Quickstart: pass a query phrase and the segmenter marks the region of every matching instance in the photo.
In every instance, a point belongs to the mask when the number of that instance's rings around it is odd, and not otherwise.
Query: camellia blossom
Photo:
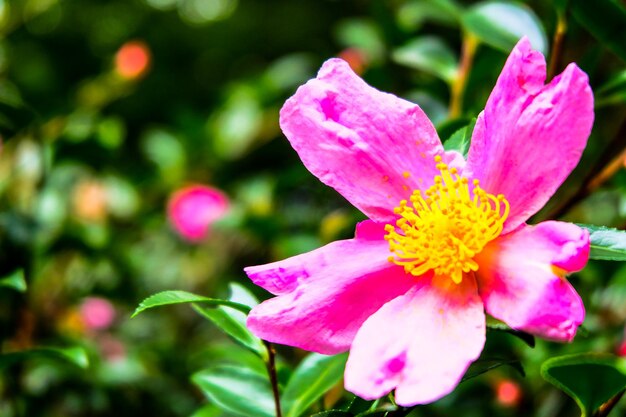
[[[513,49],[482,112],[477,118],[467,159],[455,151],[445,151],[431,122],[417,105],[372,88],[351,71],[345,62],[334,58],[323,65],[317,77],[303,85],[286,103],[280,113],[281,128],[310,172],[335,189],[370,219],[358,224],[354,239],[336,241],[316,250],[278,262],[244,269],[253,282],[277,296],[253,308],[246,323],[253,333],[266,340],[327,354],[350,351],[345,372],[345,388],[365,399],[376,399],[394,390],[397,404],[407,406],[432,402],[451,392],[484,347],[486,330],[485,312],[514,328],[556,341],[571,341],[584,318],[584,303],[564,276],[585,266],[589,252],[589,232],[567,222],[547,221],[531,227],[524,222],[548,201],[579,161],[593,124],[593,98],[587,76],[573,63],[545,86],[545,58],[523,38]]]
[[[219,190],[215,188],[199,184],[193,184],[180,189],[173,193],[168,202],[168,217],[170,222],[175,229],[182,237],[191,242],[197,242],[207,237],[209,233],[211,224],[223,217],[227,213],[229,206],[229,201],[225,194]]]

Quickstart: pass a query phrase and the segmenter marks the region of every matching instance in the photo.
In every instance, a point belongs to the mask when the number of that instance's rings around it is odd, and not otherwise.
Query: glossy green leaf
[[[275,407],[271,387],[267,377],[251,370],[230,365],[219,365],[197,372],[192,376],[192,380],[206,396],[209,400],[224,410],[241,416],[275,417]]]
[[[18,362],[32,359],[47,358],[66,361],[82,369],[86,369],[89,365],[89,361],[88,356],[84,348],[80,347],[59,348],[53,347],[42,347],[22,351],[12,352],[0,355],[0,369]]]
[[[481,375],[494,369],[498,368],[502,366],[509,366],[515,369],[521,376],[525,376],[525,372],[519,360],[497,359],[480,359],[471,364],[461,381],[463,382]]]
[[[259,301],[253,293],[244,286],[240,284],[235,282],[231,282],[228,286],[229,290],[229,295],[228,300],[234,302],[245,305],[251,308],[259,304]]]
[[[242,345],[247,348],[256,353],[265,360],[267,359],[267,350],[261,339],[252,334],[248,329],[246,325],[247,315],[240,311],[230,308],[219,306],[215,308],[207,308],[198,304],[193,304],[194,310],[209,320]],[[238,303],[249,307],[253,307],[259,303],[254,295],[241,285],[236,283],[230,283],[229,286],[230,293],[228,301]]]
[[[440,38],[432,36],[425,36],[411,41],[392,52],[392,58],[396,63],[425,72],[442,79],[450,84],[453,83],[456,77],[458,66],[458,61],[454,53]]]
[[[606,47],[622,59],[626,61],[626,17],[626,7],[617,0],[571,0],[569,6],[572,14],[577,21],[589,32],[600,41],[602,45]]]
[[[330,356],[313,353],[305,358],[296,369],[289,380],[282,396],[282,401],[286,417],[296,417],[301,415],[317,400],[323,396],[326,392],[340,381],[343,375],[347,358],[347,354]]]
[[[591,244],[590,258],[593,259],[619,261],[626,261],[626,231],[600,226],[581,224],[577,225],[584,228],[589,231]]]
[[[246,327],[246,315],[240,311],[223,307],[211,308],[206,308],[198,304],[193,303],[193,309],[201,315],[209,320],[239,343],[256,353],[263,358],[267,358],[267,350],[261,339],[253,335]]]
[[[10,288],[18,292],[24,293],[27,289],[27,285],[25,279],[23,270],[19,269],[13,272],[7,276],[0,279],[0,287]]]
[[[265,362],[258,355],[246,348],[226,341],[216,341],[209,344],[192,358],[197,368],[220,364],[233,364],[237,366],[247,368],[255,371],[258,373],[263,374],[267,372],[267,367]]]
[[[604,106],[626,103],[626,69],[615,74],[605,83],[598,88],[594,93],[595,94],[594,105],[596,109],[600,108]]]
[[[471,143],[471,138],[476,121],[475,117],[468,125],[459,129],[448,138],[444,143],[444,149],[448,151],[456,151],[466,157]]]
[[[223,411],[220,408],[213,404],[207,404],[202,407],[194,412],[190,417],[220,417],[223,415]]]
[[[311,415],[311,417],[353,417],[356,415],[354,414],[346,411],[338,410],[329,410]]]
[[[534,348],[535,346],[535,337],[531,334],[513,329],[503,323],[491,323],[487,325],[487,331],[494,331],[506,333],[510,334],[520,339],[526,343],[529,347]]]
[[[588,353],[570,355],[554,358],[544,362],[541,368],[541,374],[548,381],[572,397],[581,408],[583,417],[590,416],[602,405],[626,388],[626,359],[605,354]]]
[[[526,36],[534,48],[546,55],[548,42],[546,34],[541,22],[532,10],[525,5],[520,3],[504,1],[489,1],[479,3],[469,8],[462,16],[462,22],[465,29],[486,44],[508,53],[522,36]]]
[[[142,301],[131,317],[135,317],[138,314],[148,309],[161,306],[168,305],[186,303],[201,303],[213,306],[226,306],[237,310],[246,314],[251,310],[248,306],[238,303],[226,300],[209,298],[184,291],[175,291],[164,291],[151,296]]]
[[[349,412],[357,414],[366,412],[371,410],[372,407],[376,401],[365,400],[357,396],[350,402],[350,403],[347,409]]]

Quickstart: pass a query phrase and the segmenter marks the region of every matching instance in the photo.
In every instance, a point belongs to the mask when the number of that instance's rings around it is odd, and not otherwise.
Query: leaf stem
[[[626,392],[626,390],[622,390],[621,392],[614,396],[600,407],[597,412],[594,413],[592,417],[604,417],[608,415],[613,409],[617,404]]]
[[[474,58],[479,42],[478,38],[468,32],[464,32],[463,35],[461,60],[456,77],[451,86],[451,94],[449,110],[449,118],[455,118],[461,115],[463,104],[463,97],[471,68],[473,64]]]
[[[270,342],[264,341],[266,347],[268,352],[268,356],[267,367],[275,405],[276,417],[282,417],[282,413],[281,409],[277,375],[275,363],[275,351],[274,347]]]
[[[554,76],[561,60],[563,41],[567,30],[566,11],[557,11],[557,25],[554,33],[552,45],[552,50],[550,56],[550,61],[548,66],[547,79],[551,80]]]

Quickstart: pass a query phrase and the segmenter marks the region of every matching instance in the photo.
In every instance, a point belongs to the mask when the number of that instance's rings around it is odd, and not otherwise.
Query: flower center
[[[436,156],[435,161],[441,174],[435,177],[434,184],[424,192],[415,189],[410,198],[410,203],[403,199],[393,211],[400,216],[395,225],[389,224],[385,226],[386,234],[385,239],[389,242],[390,250],[393,254],[388,260],[393,263],[404,267],[406,272],[418,276],[432,269],[436,276],[449,276],[458,285],[462,280],[463,274],[478,270],[478,265],[474,258],[483,249],[486,244],[500,235],[509,212],[509,204],[503,195],[494,196],[481,189],[478,180],[474,180],[471,192],[468,179],[457,174],[456,168],[449,169],[447,165],[441,162],[441,156]]]

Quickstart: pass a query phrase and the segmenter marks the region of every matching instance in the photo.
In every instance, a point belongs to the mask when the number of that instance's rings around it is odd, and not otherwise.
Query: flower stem
[[[610,399],[609,401],[602,405],[596,413],[594,413],[592,417],[604,417],[608,415],[613,409],[617,404],[623,396],[625,394],[626,390],[622,390],[622,391]]]
[[[276,417],[282,417],[282,414],[280,402],[280,396],[278,386],[277,374],[276,370],[275,361],[275,351],[274,347],[270,342],[264,341],[266,347],[268,352],[268,357],[267,366],[268,372],[273,394],[276,414]]]
[[[463,38],[461,60],[456,77],[451,86],[451,94],[449,110],[449,118],[454,118],[459,117],[462,111],[463,101],[463,97],[476,51],[479,43],[478,38],[471,34],[464,31]]]
[[[554,77],[558,67],[561,59],[563,42],[565,34],[567,30],[567,26],[566,15],[565,11],[557,11],[557,24],[554,35],[552,44],[552,48],[549,65],[548,66],[547,79],[550,80]]]

